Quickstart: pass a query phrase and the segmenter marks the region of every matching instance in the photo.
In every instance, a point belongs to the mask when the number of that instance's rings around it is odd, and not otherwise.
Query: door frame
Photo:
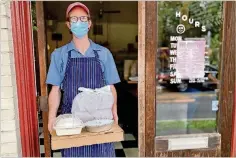
[[[19,123],[21,143],[22,153],[22,157],[40,157],[40,146],[38,126],[39,125],[38,120],[39,103],[46,104],[47,88],[45,81],[46,75],[46,38],[45,34],[44,21],[43,8],[43,1],[36,2],[37,12],[40,13],[38,18],[37,25],[40,31],[38,34],[38,50],[39,54],[40,74],[40,89],[41,93],[38,101],[37,95],[36,82],[35,76],[34,53],[33,31],[31,9],[31,1],[11,1],[10,3],[12,26],[12,33],[14,52],[14,56],[16,76],[17,94],[18,99],[19,119]],[[45,147],[45,157],[51,157],[51,152],[50,141],[48,142],[46,138],[44,141]],[[43,128],[44,132],[44,137],[49,138],[49,133],[47,127],[45,124]],[[46,123],[47,119],[47,112],[43,112],[43,119]],[[43,19],[43,21],[39,20]]]
[[[37,45],[38,51],[39,65],[40,87],[40,92],[39,96],[37,96],[39,100],[39,106],[42,113],[43,128],[44,140],[44,145],[45,157],[50,157],[52,156],[51,147],[50,134],[48,130],[48,88],[46,83],[47,69],[48,65],[47,64],[47,39],[46,41],[47,36],[45,24],[44,1],[36,1],[36,18],[38,31],[37,29]]]
[[[12,33],[14,52],[15,69],[16,77],[17,95],[19,115],[19,123],[22,153],[22,157],[40,157],[39,144],[38,121],[36,94],[35,76],[34,61],[33,34],[31,14],[31,6],[29,1],[10,1],[11,18],[12,28]]]
[[[155,79],[155,69],[157,45],[157,1],[138,1],[138,64],[138,77],[139,75],[138,84],[138,121],[139,119],[138,128],[138,133],[139,141],[138,139],[139,151],[139,157],[150,157],[154,156],[154,152],[155,124],[155,113],[156,109],[155,106],[156,94],[156,90],[154,85],[156,84]]]
[[[223,57],[221,65],[221,75],[220,104],[219,110],[220,112],[220,119],[222,119],[217,122],[221,122],[219,127],[219,131],[221,135],[221,156],[224,157],[236,156],[236,129],[236,101],[235,103],[236,95],[235,87],[236,85],[236,73],[235,75],[236,67],[236,43],[235,39],[236,33],[236,1],[224,1],[223,8],[223,20],[222,43],[221,56]],[[226,55],[222,55],[223,53]]]
[[[138,83],[139,107],[139,156],[157,156],[155,153],[155,147],[158,146],[155,135],[156,105],[156,95],[155,80],[155,74],[156,70],[155,68],[157,45],[157,41],[156,37],[158,28],[157,27],[157,2],[144,1],[140,1],[138,6],[139,20],[139,52],[138,56],[139,66],[139,79]],[[235,79],[235,71],[236,65],[235,61],[236,47],[235,38],[236,18],[235,14],[236,2],[230,1],[224,1],[223,8],[223,30],[222,34],[223,40],[221,51],[225,53],[221,57],[220,79],[221,78],[219,110],[220,111],[219,118],[221,118],[219,126],[219,131],[221,135],[221,156],[236,156],[236,118],[236,96],[235,92],[236,88]]]

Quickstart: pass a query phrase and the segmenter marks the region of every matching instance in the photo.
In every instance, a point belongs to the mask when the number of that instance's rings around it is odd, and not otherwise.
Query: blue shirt
[[[55,50],[51,55],[51,61],[48,72],[47,76],[46,83],[49,84],[57,86],[61,86],[63,78],[64,78],[68,57],[68,52],[71,51],[71,57],[73,58],[86,57],[95,57],[94,50],[98,52],[99,58],[104,75],[107,85],[112,85],[117,83],[121,81],[120,80],[114,60],[112,55],[110,51],[106,48],[100,45],[94,43],[93,41],[89,40],[90,42],[90,46],[87,50],[84,55],[80,53],[79,52],[75,47],[73,41]]]

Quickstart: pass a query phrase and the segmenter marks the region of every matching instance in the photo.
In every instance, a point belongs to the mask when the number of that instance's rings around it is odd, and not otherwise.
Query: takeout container
[[[98,132],[94,133],[95,132],[89,132],[86,130],[81,130],[83,131],[79,134],[73,135],[68,135],[58,136],[54,130],[51,134],[51,146],[52,150],[64,149],[67,148],[84,146],[88,145],[99,144],[105,143],[116,142],[124,141],[124,132],[118,124],[114,123],[113,122],[112,127],[109,131]]]
[[[89,132],[96,133],[105,131],[109,131],[111,129],[114,122],[113,120],[107,119],[94,119],[96,120],[89,121],[85,123],[86,130]]]
[[[56,133],[58,136],[71,135],[75,135],[80,134],[83,128],[84,128],[84,124],[78,117],[74,116],[71,114],[62,114],[64,115],[59,115],[56,119],[55,124],[54,122],[53,128],[55,129]]]
[[[91,121],[84,123],[77,117],[72,115],[73,114],[65,114],[57,117],[56,121],[54,125],[54,129],[51,134],[51,144],[52,150],[64,149],[67,148],[84,146],[89,145],[106,143],[115,142],[119,142],[124,140],[124,132],[122,128],[112,120],[108,119],[99,119]]]

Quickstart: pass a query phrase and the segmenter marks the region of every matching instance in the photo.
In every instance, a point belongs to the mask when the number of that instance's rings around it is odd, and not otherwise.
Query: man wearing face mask
[[[51,133],[53,123],[54,123],[60,102],[61,96],[61,88],[63,92],[62,106],[61,108],[62,114],[71,113],[72,102],[78,91],[78,87],[95,88],[99,88],[107,85],[111,85],[111,89],[115,100],[112,109],[113,118],[116,123],[118,123],[117,108],[117,96],[114,84],[121,82],[112,55],[109,50],[95,43],[88,38],[88,32],[91,26],[91,19],[89,10],[83,3],[76,2],[69,5],[66,12],[67,25],[73,35],[71,42],[55,50],[51,56],[51,61],[47,77],[46,83],[52,85],[52,88],[49,95],[49,118],[48,129]],[[70,148],[62,150],[62,157],[115,157],[115,152],[113,143],[106,143],[104,144],[99,144],[87,146]]]

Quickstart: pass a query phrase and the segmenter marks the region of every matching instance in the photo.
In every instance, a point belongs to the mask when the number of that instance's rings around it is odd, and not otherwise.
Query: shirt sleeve
[[[46,84],[50,84],[56,86],[60,86],[62,81],[62,78],[60,74],[60,63],[58,63],[62,60],[57,59],[56,53],[58,52],[54,51],[51,55],[51,60],[47,76],[46,83]]]
[[[115,64],[114,59],[110,51],[108,49],[107,52],[108,50],[107,57],[107,61],[106,59],[104,66],[105,64],[105,69],[104,74],[106,81],[106,82],[108,85],[112,85],[120,82],[120,78]]]

